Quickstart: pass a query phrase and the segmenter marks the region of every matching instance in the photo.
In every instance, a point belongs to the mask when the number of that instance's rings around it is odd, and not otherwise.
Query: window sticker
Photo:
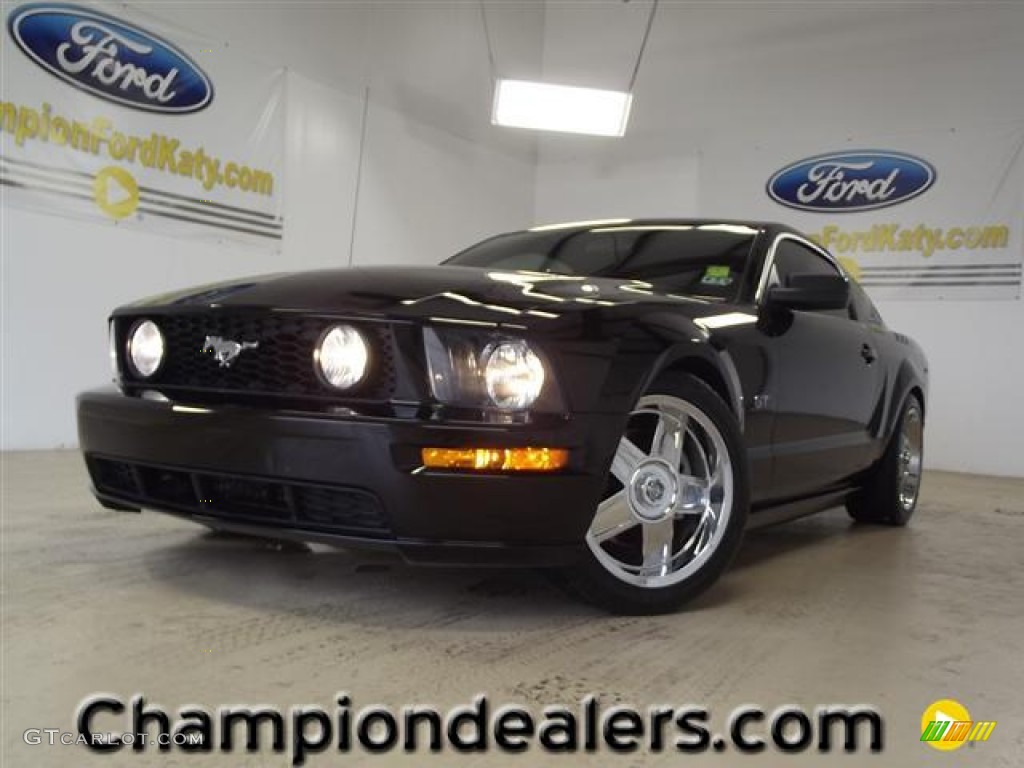
[[[729,286],[733,281],[732,271],[728,265],[711,265],[705,268],[704,274],[700,282],[705,285]]]

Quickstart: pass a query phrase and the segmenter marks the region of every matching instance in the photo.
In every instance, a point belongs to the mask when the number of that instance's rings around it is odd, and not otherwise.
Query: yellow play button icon
[[[109,216],[115,219],[122,219],[134,213],[139,203],[139,191],[137,183],[131,174],[119,166],[108,166],[98,172],[94,181],[94,199],[100,209]]]
[[[937,750],[948,751],[957,749],[965,743],[973,725],[968,710],[954,699],[944,699],[932,703],[923,713],[921,722],[922,734],[921,739]]]

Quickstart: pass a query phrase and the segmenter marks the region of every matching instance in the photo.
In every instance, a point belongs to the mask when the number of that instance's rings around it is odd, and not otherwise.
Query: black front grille
[[[339,320],[282,313],[232,313],[213,311],[205,313],[151,316],[163,333],[166,345],[165,362],[149,380],[134,376],[130,366],[122,364],[126,385],[179,391],[235,393],[290,398],[337,398],[338,393],[322,382],[314,369],[313,352],[323,333]],[[366,380],[345,396],[352,399],[387,400],[393,395],[395,383],[394,344],[391,329],[387,325],[353,322],[365,336],[371,348],[371,366]],[[210,350],[203,352],[209,337],[256,345],[242,350],[229,365],[221,365]],[[119,348],[123,351],[137,318],[121,318],[118,322]]]
[[[244,476],[226,475],[146,465],[94,456],[89,456],[87,463],[95,488],[101,493],[145,506],[147,502],[155,507],[250,523],[285,526],[290,528],[379,538],[389,536],[390,530],[377,497],[372,493],[356,488],[290,483]]]

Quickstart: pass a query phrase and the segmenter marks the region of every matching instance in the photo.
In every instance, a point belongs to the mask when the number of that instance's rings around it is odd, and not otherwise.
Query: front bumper
[[[618,436],[616,418],[603,414],[578,415],[549,426],[432,423],[406,419],[359,418],[232,406],[196,407],[132,397],[111,388],[86,392],[78,397],[78,432],[97,498],[105,504],[158,510],[184,516],[215,527],[260,535],[361,546],[396,548],[408,561],[489,565],[570,563],[580,553],[585,533],[601,495]],[[414,459],[422,446],[457,447],[494,447],[541,446],[569,448],[573,458],[571,468],[560,474],[476,474],[422,471]]]

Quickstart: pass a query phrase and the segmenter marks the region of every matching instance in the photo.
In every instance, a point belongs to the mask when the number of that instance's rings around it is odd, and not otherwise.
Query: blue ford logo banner
[[[773,175],[767,185],[767,194],[777,202],[793,209],[836,213],[872,210],[895,205],[918,197],[931,187],[936,177],[935,169],[926,161],[908,154],[888,151],[862,150],[826,154],[804,159],[785,167]]]
[[[213,88],[209,79],[187,55],[170,43],[137,27],[91,9],[72,5],[39,3],[19,7],[10,14],[8,24],[11,37],[24,53],[44,69],[74,86],[103,99],[137,109],[158,113],[181,114],[199,111],[209,105],[213,97]]]

